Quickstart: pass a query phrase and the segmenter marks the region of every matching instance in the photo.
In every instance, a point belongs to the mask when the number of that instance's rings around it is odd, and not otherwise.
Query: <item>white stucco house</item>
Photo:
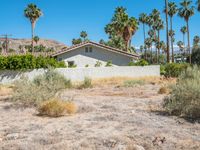
[[[101,66],[105,66],[107,63],[108,62],[112,62],[112,65],[115,66],[127,66],[129,62],[133,61],[137,61],[139,59],[139,55],[131,53],[126,52],[119,49],[118,49],[100,44],[94,42],[88,41],[89,42],[84,42],[80,44],[75,45],[57,52],[53,53],[51,56],[55,58],[59,61],[64,61],[68,66],[72,66],[76,65],[78,67],[84,67],[88,66],[89,67],[93,67],[98,63],[100,62]]]

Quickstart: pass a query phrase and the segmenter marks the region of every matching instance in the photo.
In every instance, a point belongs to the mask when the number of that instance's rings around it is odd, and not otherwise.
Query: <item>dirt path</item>
[[[176,117],[162,115],[151,111],[160,105],[164,96],[156,94],[160,86],[148,84],[140,87],[132,88],[124,88],[112,86],[95,88],[83,90],[73,90],[65,91],[62,95],[62,99],[74,98],[74,102],[79,106],[79,110],[76,115],[57,118],[38,117],[34,109],[27,109],[21,110],[10,107],[11,103],[0,101],[0,149],[13,150],[41,150],[45,149],[62,150],[60,149],[69,150],[128,150],[132,150],[136,149],[140,150],[144,149],[149,150],[177,150],[181,149],[186,150],[196,150],[200,149],[200,123],[191,123]]]

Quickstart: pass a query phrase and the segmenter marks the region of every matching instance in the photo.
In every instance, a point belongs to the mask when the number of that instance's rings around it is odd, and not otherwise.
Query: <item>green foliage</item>
[[[53,58],[41,56],[36,57],[30,54],[26,54],[28,55],[18,55],[4,56],[0,56],[0,70],[6,70],[4,69],[11,70],[22,70],[31,69],[46,68],[50,67],[57,68],[64,68],[66,67],[64,62],[59,62],[57,61]]]
[[[192,118],[200,118],[200,75],[200,71],[198,67],[196,66],[192,67],[188,67],[187,70],[180,75],[177,81],[177,84],[171,87],[171,95],[165,98],[164,101],[164,107],[170,114],[175,115],[187,117]]]
[[[95,65],[95,67],[101,67],[102,65],[103,64],[99,61],[97,61]]]
[[[86,76],[83,82],[80,86],[79,88],[81,89],[86,88],[91,88],[92,86],[92,79],[87,77]]]
[[[108,61],[105,66],[106,67],[112,67],[112,61]]]
[[[162,74],[166,77],[178,77],[181,73],[182,72],[186,70],[189,66],[189,64],[185,63],[179,63],[181,64],[173,63],[169,63],[161,67],[161,74]]]
[[[126,87],[135,87],[139,85],[140,86],[145,84],[146,83],[142,80],[127,80],[126,82],[125,80],[123,86]]]
[[[16,101],[26,106],[35,106],[39,104],[39,103],[43,101],[54,97],[56,93],[63,89],[72,87],[71,82],[71,81],[66,79],[64,76],[52,70],[48,70],[42,75],[40,75],[36,77],[33,81],[28,80],[28,78],[24,77],[14,83],[14,91],[12,99],[14,101]]]
[[[128,66],[146,66],[150,64],[146,61],[147,60],[142,59],[138,61],[134,63],[135,62],[129,62]]]
[[[192,59],[192,63],[195,64],[200,65],[200,47],[199,46],[195,48],[193,48],[192,53],[192,57],[191,55]]]
[[[160,73],[161,75],[165,75],[166,74],[165,67],[166,66],[162,65],[160,67]]]

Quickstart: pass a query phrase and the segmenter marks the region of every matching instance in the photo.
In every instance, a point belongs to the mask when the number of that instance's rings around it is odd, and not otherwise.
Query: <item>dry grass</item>
[[[58,117],[62,116],[66,114],[72,114],[76,112],[77,110],[77,109],[76,105],[72,102],[63,101],[59,99],[52,99],[41,103],[38,108],[39,115],[43,115],[51,117]]]
[[[0,96],[7,96],[11,95],[13,91],[11,87],[10,86],[6,86],[0,85]]]
[[[102,78],[94,80],[93,81],[93,85],[95,86],[110,85],[123,85],[124,81],[133,80],[141,80],[147,83],[158,84],[156,83],[161,83],[162,81],[163,80],[159,77],[142,77],[138,78],[124,77],[114,77],[112,78]]]
[[[158,94],[168,94],[169,93],[169,89],[165,86],[163,86],[159,89]]]

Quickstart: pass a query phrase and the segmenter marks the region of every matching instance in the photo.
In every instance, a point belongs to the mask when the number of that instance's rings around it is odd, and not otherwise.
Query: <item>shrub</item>
[[[146,61],[147,60],[142,59],[136,62],[129,62],[129,64],[127,65],[132,66],[146,66],[150,64]]]
[[[140,85],[144,85],[146,83],[142,80],[126,80],[128,81],[124,81],[124,86],[127,87],[135,87],[139,85],[140,87]]]
[[[168,92],[168,88],[164,86],[159,89],[158,94],[167,94]]]
[[[106,67],[111,67],[112,65],[112,61],[108,61],[105,66]]]
[[[160,73],[164,73],[164,76],[167,77],[178,77],[181,73],[182,72],[186,70],[189,66],[189,64],[183,63],[179,64],[175,63],[168,63],[170,64],[166,64],[164,67],[160,68],[163,70],[161,70],[162,72]]]
[[[164,107],[170,114],[187,117],[194,118],[200,118],[200,75],[200,71],[198,67],[196,66],[192,67],[194,68],[189,67],[186,71],[182,73],[179,77],[176,85],[172,86],[171,96],[165,97],[164,102]]]
[[[91,79],[87,77],[86,76],[83,82],[80,86],[81,90],[83,88],[91,88],[92,86],[92,79]]]
[[[77,108],[75,104],[71,102],[64,101],[56,99],[50,99],[52,100],[45,101],[40,104],[38,108],[38,111],[40,115],[45,115],[51,117],[58,117],[62,116],[66,114],[72,114],[76,112]]]
[[[4,69],[11,70],[24,70],[31,69],[46,68],[50,67],[57,68],[64,68],[66,67],[64,62],[59,62],[57,61],[53,58],[41,56],[36,57],[30,54],[25,54],[27,55],[18,55],[4,56],[0,56],[0,70],[6,70]]]
[[[88,65],[87,63],[85,66],[86,68],[90,66]]]
[[[14,91],[12,100],[15,101],[19,102],[26,106],[33,106],[31,105],[37,106],[40,102],[50,98],[54,97],[57,92],[63,89],[72,87],[71,86],[71,81],[64,78],[65,77],[56,72],[52,70],[49,70],[42,75],[37,76],[33,81],[29,81],[28,78],[24,77],[14,83]]]
[[[99,61],[97,61],[95,65],[95,67],[101,67],[102,65],[103,64]]]

